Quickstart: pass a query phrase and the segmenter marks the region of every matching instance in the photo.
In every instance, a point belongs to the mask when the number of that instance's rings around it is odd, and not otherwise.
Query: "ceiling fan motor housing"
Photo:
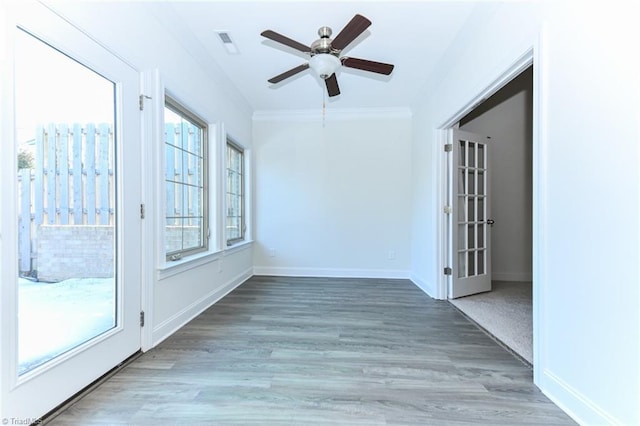
[[[310,47],[312,56],[319,53],[328,53],[337,54],[340,52],[334,49],[333,49],[331,45],[332,39],[330,38],[332,31],[330,27],[324,26],[318,30],[318,34],[320,38],[312,43]]]

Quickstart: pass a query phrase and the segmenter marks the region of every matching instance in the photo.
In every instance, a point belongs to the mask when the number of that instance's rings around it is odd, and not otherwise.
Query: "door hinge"
[[[144,311],[140,311],[140,327],[144,327],[145,323],[145,315]]]
[[[445,144],[444,147],[444,151],[447,152],[451,152],[453,149],[453,145],[451,144]]]
[[[145,204],[140,204],[140,218],[143,219],[145,218]]]
[[[452,275],[452,268],[450,267],[445,267],[444,270],[444,275]]]
[[[444,206],[444,210],[443,208],[445,214],[451,214],[452,212],[452,207],[450,206]]]
[[[152,99],[151,97],[143,94],[140,94],[139,97],[139,110],[142,111],[144,110],[144,100],[147,99]]]

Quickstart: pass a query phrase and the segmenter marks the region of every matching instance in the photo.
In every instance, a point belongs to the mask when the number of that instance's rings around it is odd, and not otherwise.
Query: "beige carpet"
[[[450,302],[473,320],[529,363],[533,365],[532,312],[532,284],[528,282],[507,282],[493,281],[492,285],[493,291],[451,300]]]

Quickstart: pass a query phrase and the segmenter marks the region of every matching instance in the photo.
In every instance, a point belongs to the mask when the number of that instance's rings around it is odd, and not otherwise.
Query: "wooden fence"
[[[203,154],[200,143],[203,136],[201,130],[196,126],[187,122],[180,123],[165,123],[165,248],[167,253],[177,252],[185,248],[200,246],[202,239],[202,212],[200,207],[203,202],[205,182],[202,180]]]
[[[20,169],[18,177],[19,211],[19,268],[21,273],[32,273],[37,267],[37,232],[40,225],[114,225],[115,199],[114,182],[114,149],[113,130],[109,124],[88,124],[50,124],[46,126],[39,126],[36,131],[32,168]]]
[[[197,126],[187,123],[177,124],[165,123],[165,172],[166,192],[165,196],[166,210],[166,224],[170,226],[199,225],[201,214],[200,210],[205,182],[201,181],[202,176],[201,172],[203,157],[200,145],[201,131]]]

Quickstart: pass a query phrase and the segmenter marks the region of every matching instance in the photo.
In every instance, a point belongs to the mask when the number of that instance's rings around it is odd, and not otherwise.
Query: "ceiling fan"
[[[293,68],[268,80],[269,83],[277,83],[310,68],[325,82],[329,97],[340,95],[340,91],[335,72],[342,66],[385,75],[390,75],[395,65],[356,58],[341,56],[342,51],[371,25],[371,21],[357,13],[335,38],[331,39],[332,29],[326,26],[321,27],[318,31],[319,39],[307,46],[271,30],[262,31],[261,35],[269,39],[310,55],[308,62]]]

